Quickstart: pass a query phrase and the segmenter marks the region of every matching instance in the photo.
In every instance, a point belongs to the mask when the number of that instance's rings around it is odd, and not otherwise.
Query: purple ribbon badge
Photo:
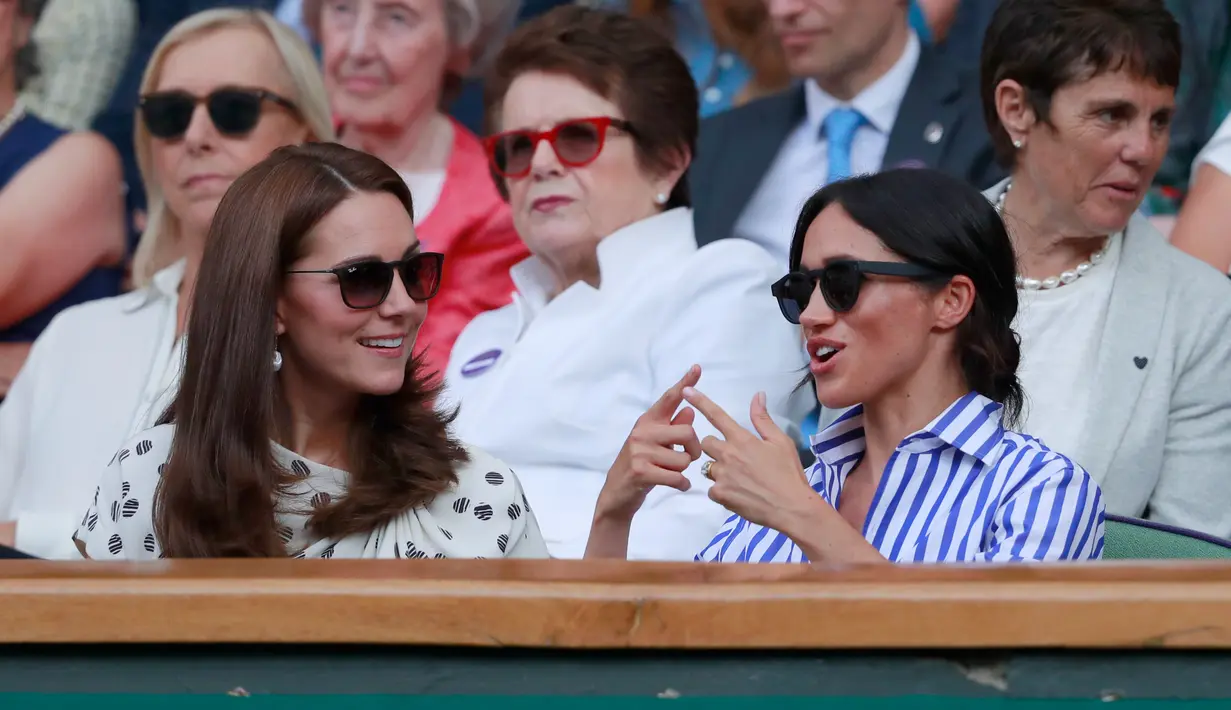
[[[501,355],[502,351],[498,349],[493,349],[481,353],[472,358],[461,367],[460,374],[464,377],[471,378],[479,376],[488,370],[494,365]]]

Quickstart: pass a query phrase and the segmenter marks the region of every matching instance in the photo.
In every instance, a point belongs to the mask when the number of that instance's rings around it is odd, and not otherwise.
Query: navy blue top
[[[120,268],[94,269],[59,299],[41,311],[6,329],[0,329],[0,342],[31,342],[38,336],[56,314],[69,307],[86,301],[112,296],[119,294],[122,272]],[[66,132],[28,113],[0,138],[0,190],[4,189],[18,171],[48,148]]]

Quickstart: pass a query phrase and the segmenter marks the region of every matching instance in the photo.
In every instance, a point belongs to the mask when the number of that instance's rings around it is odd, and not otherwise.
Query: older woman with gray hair
[[[1022,340],[1021,378],[1029,400],[1024,432],[1071,456],[1100,483],[1109,513],[1144,517],[1225,537],[1231,536],[1231,341],[1231,285],[1225,276],[1170,246],[1137,211],[1166,153],[1181,60],[1180,29],[1161,0],[1001,0],[985,36],[980,72],[984,113],[997,150],[1012,176],[986,193],[1004,215],[1018,256],[1020,307],[1015,327]]]
[[[416,343],[429,371],[443,372],[457,334],[478,314],[508,304],[513,290],[509,269],[529,255],[514,229],[509,209],[493,184],[483,148],[477,137],[445,113],[445,108],[459,89],[463,78],[479,67],[512,24],[519,3],[496,0],[306,0],[303,19],[321,46],[326,84],[342,144],[373,154],[396,169],[407,183],[414,197],[416,229],[425,249],[445,254],[445,270],[440,288]]]

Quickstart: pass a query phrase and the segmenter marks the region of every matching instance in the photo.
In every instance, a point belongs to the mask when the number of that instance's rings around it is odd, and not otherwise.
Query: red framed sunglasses
[[[484,143],[492,168],[500,175],[507,178],[521,178],[529,174],[534,154],[539,143],[544,140],[548,141],[561,163],[570,167],[581,167],[595,160],[602,151],[608,129],[613,127],[633,135],[632,125],[625,121],[609,117],[590,117],[562,122],[545,131],[519,130],[508,131],[484,138]]]

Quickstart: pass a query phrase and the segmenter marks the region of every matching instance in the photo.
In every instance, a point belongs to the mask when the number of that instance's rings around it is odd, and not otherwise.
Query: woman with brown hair
[[[547,551],[515,475],[499,461],[454,439],[447,430],[451,419],[430,407],[436,395],[410,350],[440,282],[442,255],[421,250],[413,223],[411,193],[396,172],[376,158],[332,143],[282,148],[234,182],[219,205],[211,227],[192,304],[183,377],[177,398],[157,426],[139,435],[115,455],[75,536],[81,554],[93,558],[218,557],[543,557]]]

